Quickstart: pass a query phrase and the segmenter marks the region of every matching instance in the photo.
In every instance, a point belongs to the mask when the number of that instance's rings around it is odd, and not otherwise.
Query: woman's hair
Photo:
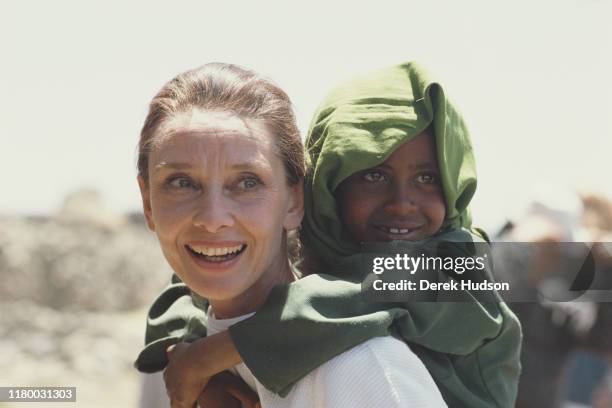
[[[140,135],[137,166],[139,175],[148,183],[148,159],[155,142],[155,133],[164,122],[177,114],[195,108],[213,111],[229,112],[245,118],[263,120],[273,134],[285,168],[288,184],[294,185],[303,181],[305,172],[304,151],[290,100],[286,93],[271,81],[250,70],[232,64],[218,63],[210,63],[180,74],[164,85],[150,103],[149,111]]]

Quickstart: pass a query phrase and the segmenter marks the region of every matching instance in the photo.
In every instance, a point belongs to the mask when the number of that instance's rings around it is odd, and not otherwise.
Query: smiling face
[[[445,202],[440,179],[433,138],[428,132],[424,131],[395,150],[387,160],[379,166],[355,173],[342,182],[335,193],[344,225],[355,242],[369,242],[399,240],[420,240],[435,234],[441,227],[445,217]]]
[[[193,291],[209,299],[218,317],[227,317],[251,311],[264,301],[271,286],[288,280],[289,267],[285,245],[285,231],[299,227],[303,212],[302,185],[288,186],[284,165],[279,157],[273,136],[261,121],[243,118],[224,112],[193,111],[175,115],[165,122],[156,133],[155,145],[148,159],[148,182],[139,177],[145,213],[149,227],[156,233],[166,258],[176,273]]]

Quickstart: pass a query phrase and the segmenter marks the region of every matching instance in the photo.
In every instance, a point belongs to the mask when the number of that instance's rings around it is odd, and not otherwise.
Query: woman
[[[142,132],[139,146],[138,179],[148,226],[158,237],[163,253],[178,277],[199,297],[209,299],[208,325],[219,330],[248,317],[262,305],[275,285],[291,282],[297,278],[289,262],[287,233],[299,226],[303,215],[303,151],[289,100],[285,93],[273,84],[250,71],[228,64],[208,64],[198,69],[181,74],[164,86],[153,100]],[[403,342],[388,336],[370,340],[330,360],[301,379],[284,399],[264,388],[244,365],[237,365],[236,372],[256,390],[264,407],[334,406],[367,407],[445,406],[439,391],[422,363]],[[173,401],[173,406],[191,406],[192,401]]]

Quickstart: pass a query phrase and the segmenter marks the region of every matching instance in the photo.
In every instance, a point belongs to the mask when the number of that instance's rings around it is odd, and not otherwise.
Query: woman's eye
[[[181,188],[181,189],[194,187],[192,180],[186,177],[177,177],[170,180],[169,181],[169,185],[176,188]]]
[[[247,177],[249,178],[242,179],[238,184],[238,185],[241,189],[248,190],[253,189],[260,185],[261,183],[258,178],[252,177]]]
[[[417,183],[428,184],[436,184],[438,181],[438,176],[432,173],[422,173],[424,174],[419,174],[416,178]]]
[[[387,179],[386,175],[379,171],[371,171],[369,172],[368,172],[363,175],[363,179],[369,182],[374,183],[381,181],[383,181]]]

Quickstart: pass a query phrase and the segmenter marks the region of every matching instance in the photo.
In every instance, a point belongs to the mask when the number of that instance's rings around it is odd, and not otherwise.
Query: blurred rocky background
[[[33,217],[0,215],[0,386],[77,386],[77,407],[138,406],[140,379],[132,364],[143,342],[147,306],[159,291],[169,282],[171,271],[162,255],[154,235],[147,228],[142,214],[115,214],[106,207],[95,190],[80,190],[67,197],[61,210],[55,215]],[[53,403],[53,407],[69,406],[74,408],[74,403],[61,404]],[[0,403],[0,407],[13,407],[12,403]],[[29,403],[20,403],[13,406],[26,407]],[[31,403],[36,407],[42,407],[41,403]]]

